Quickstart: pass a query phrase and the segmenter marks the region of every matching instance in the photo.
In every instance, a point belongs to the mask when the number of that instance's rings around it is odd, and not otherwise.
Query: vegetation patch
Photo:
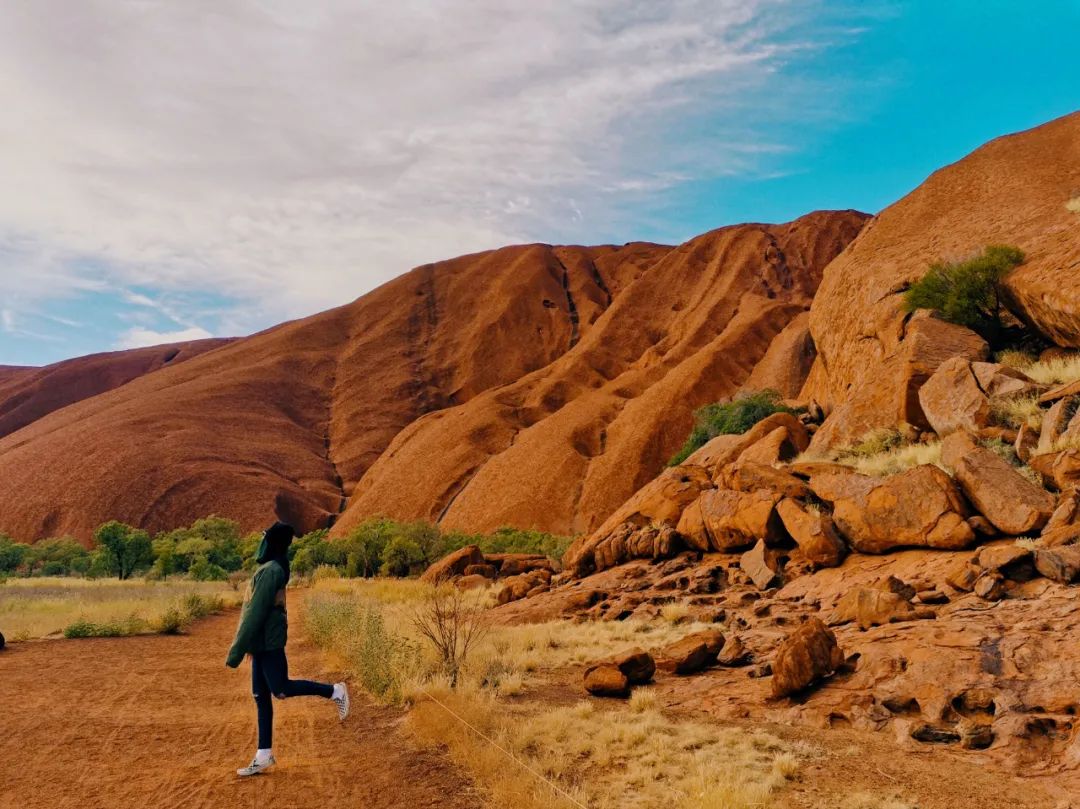
[[[941,262],[931,265],[928,272],[905,291],[903,302],[905,311],[910,313],[920,309],[935,310],[948,321],[967,327],[978,333],[994,348],[1004,348],[1007,341],[1007,333],[1003,319],[1006,309],[1003,303],[1001,285],[1006,276],[1025,259],[1023,252],[1014,246],[993,245],[985,248],[980,254],[961,262]]]
[[[669,462],[669,466],[678,465],[713,438],[722,435],[743,434],[764,418],[779,412],[796,413],[797,411],[784,405],[780,394],[773,389],[738,396],[730,402],[714,403],[705,406],[694,412],[694,426],[684,445]]]

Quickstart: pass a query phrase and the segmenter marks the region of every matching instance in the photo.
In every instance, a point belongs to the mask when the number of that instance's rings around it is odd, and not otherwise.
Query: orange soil
[[[471,809],[484,805],[466,777],[437,754],[415,749],[399,735],[400,712],[371,705],[354,693],[353,714],[342,727],[331,704],[311,697],[276,702],[275,751],[279,764],[267,774],[244,780],[234,775],[235,768],[248,763],[255,746],[255,719],[247,663],[238,672],[224,668],[223,659],[237,619],[232,613],[203,621],[186,636],[44,641],[15,644],[0,654],[0,809],[84,809],[134,807],[205,809],[248,806],[287,809],[336,806],[372,809]],[[302,640],[290,644],[291,676],[331,678],[318,651]]]

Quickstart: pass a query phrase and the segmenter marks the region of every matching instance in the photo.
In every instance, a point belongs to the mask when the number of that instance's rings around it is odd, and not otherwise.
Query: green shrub
[[[30,546],[25,544],[16,542],[8,535],[0,533],[0,573],[12,573],[22,565]]]
[[[179,634],[187,625],[187,617],[179,607],[174,605],[170,607],[154,622],[153,627],[154,631],[160,634],[171,635]]]
[[[796,411],[782,404],[781,396],[776,390],[765,390],[759,392],[740,395],[730,402],[714,403],[701,408],[694,413],[694,426],[685,444],[669,462],[669,466],[675,466],[686,460],[691,454],[717,436],[731,434],[743,434],[764,418],[779,412],[795,413]]]
[[[382,576],[404,577],[424,566],[426,559],[424,551],[417,542],[405,536],[396,536],[389,541],[382,554],[383,561],[380,569]]]
[[[462,532],[453,532],[442,535],[440,547],[431,562],[467,545],[476,545],[485,553],[518,553],[541,554],[556,560],[561,559],[575,538],[542,531],[509,527],[501,527],[489,534],[470,534]]]
[[[198,581],[226,581],[229,576],[228,572],[222,567],[213,563],[206,556],[198,556],[191,565],[188,571],[189,578]]]
[[[1002,317],[1005,308],[1002,300],[1001,285],[1006,275],[1024,260],[1024,253],[1015,247],[999,245],[985,247],[982,253],[965,261],[955,263],[941,262],[932,265],[924,276],[904,292],[904,310],[910,313],[918,309],[936,310],[948,321],[968,327],[982,336],[993,347],[1001,347],[1005,333]]]
[[[82,561],[90,558],[90,553],[81,543],[70,537],[44,539],[29,546],[23,557],[27,573],[31,575],[69,575],[74,567],[78,567]]]
[[[331,649],[345,657],[365,689],[380,700],[393,703],[401,700],[403,687],[421,668],[421,654],[417,645],[398,635],[388,628],[382,613],[377,605],[363,606],[345,597],[320,594],[309,599],[306,620],[310,636],[318,645]]]
[[[99,637],[122,637],[138,634],[145,631],[147,627],[146,622],[133,615],[125,619],[98,623],[86,620],[77,620],[64,629],[64,637],[69,639]]]

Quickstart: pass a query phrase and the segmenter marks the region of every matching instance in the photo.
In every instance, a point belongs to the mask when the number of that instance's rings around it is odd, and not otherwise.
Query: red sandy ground
[[[413,749],[398,731],[401,713],[372,706],[354,694],[353,714],[342,727],[331,704],[321,700],[300,698],[276,703],[275,753],[279,764],[267,774],[243,780],[234,771],[249,761],[255,746],[254,713],[247,663],[235,672],[222,664],[237,618],[231,613],[201,622],[188,635],[16,643],[0,654],[0,805],[4,809],[71,809],[272,807],[276,809],[359,807],[366,809],[473,809],[484,804],[465,776],[437,754]],[[330,678],[318,651],[302,640],[290,643],[291,676]]]
[[[255,745],[254,712],[246,663],[238,672],[224,668],[223,659],[235,625],[235,613],[202,621],[186,635],[16,643],[0,655],[0,809],[117,809],[129,807],[212,809],[227,807],[410,809],[478,809],[484,799],[461,771],[437,753],[416,749],[400,732],[401,712],[371,705],[354,691],[354,715],[341,727],[331,706],[321,700],[300,698],[276,703],[275,750],[279,764],[268,774],[249,779],[236,778],[234,769],[247,763]],[[916,753],[898,750],[891,738],[850,730],[824,731],[738,721],[750,732],[758,726],[792,741],[807,741],[816,752],[802,767],[798,779],[777,797],[777,806],[792,809],[830,808],[852,793],[866,792],[883,797],[896,792],[921,809],[993,809],[1005,805],[1034,809],[1062,806],[1039,781],[1012,778],[934,748]],[[332,679],[322,654],[302,637],[300,622],[294,620],[289,663],[292,675]],[[520,699],[556,704],[582,699],[579,670],[571,666]],[[702,722],[703,713],[673,706],[675,713]]]

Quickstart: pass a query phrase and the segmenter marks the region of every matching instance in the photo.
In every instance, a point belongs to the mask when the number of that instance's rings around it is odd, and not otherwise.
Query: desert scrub
[[[307,628],[314,641],[342,659],[366,690],[379,700],[393,704],[402,702],[406,684],[423,674],[419,644],[388,626],[382,607],[373,600],[365,601],[343,594],[316,592],[309,597],[306,612]]]
[[[854,459],[870,457],[887,453],[899,448],[906,443],[898,428],[880,428],[863,435],[856,443],[837,451],[836,456],[842,463],[845,459]]]
[[[758,392],[740,395],[731,401],[709,404],[695,411],[693,428],[684,445],[669,462],[669,466],[677,465],[718,435],[743,434],[764,418],[779,412],[796,413],[797,411],[784,405],[780,394],[774,390],[766,390]]]
[[[143,633],[148,630],[148,623],[133,614],[124,619],[102,622],[95,622],[83,619],[78,620],[67,626],[63,632],[64,637],[69,639],[97,637],[118,637],[129,636]]]
[[[969,328],[981,335],[993,347],[1001,347],[1006,334],[1002,316],[1006,311],[1003,301],[1001,286],[1006,276],[1025,260],[1023,252],[1015,247],[1003,245],[991,245],[975,256],[961,262],[939,262],[931,265],[926,274],[907,289],[903,297],[903,308],[908,314],[922,308],[937,311],[946,320]]]
[[[834,456],[839,463],[849,466],[859,473],[874,477],[884,477],[902,472],[920,465],[932,464],[944,468],[941,460],[942,450],[940,441],[936,440],[924,443],[903,444],[892,449],[874,454],[854,454],[846,450],[838,450]]]
[[[81,623],[111,627],[124,624],[132,616],[145,623],[144,632],[161,631],[174,619],[171,613],[184,611],[184,598],[197,596],[216,611],[240,603],[240,594],[231,591],[226,583],[199,583],[175,578],[165,582],[156,581],[104,579],[41,578],[11,578],[0,591],[0,623],[10,640],[23,640],[60,635],[74,624]]]
[[[1032,429],[1037,429],[1041,426],[1043,411],[1036,396],[998,397],[991,399],[991,416],[995,423],[1016,429],[1026,426]]]
[[[494,805],[518,809],[567,808],[585,804],[593,809],[642,809],[660,806],[693,808],[762,809],[797,771],[802,751],[766,733],[666,717],[650,706],[636,712],[627,706],[599,707],[592,701],[557,707],[517,702],[510,704],[482,694],[431,689],[432,698],[418,702],[409,713],[408,728],[421,743],[443,746],[490,791]],[[543,777],[543,781],[509,762],[506,755],[448,714],[450,710]]]

